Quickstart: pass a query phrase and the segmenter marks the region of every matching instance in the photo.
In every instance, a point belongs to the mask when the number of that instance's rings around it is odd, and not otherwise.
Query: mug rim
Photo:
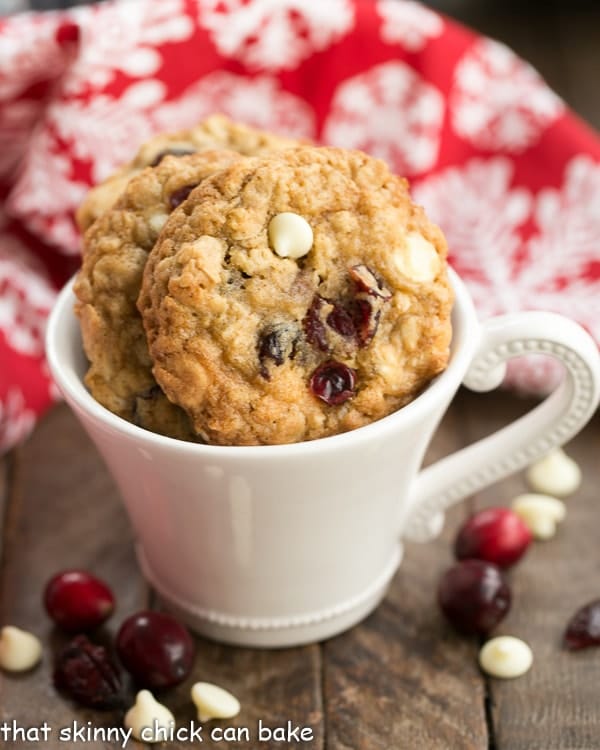
[[[70,406],[76,405],[80,410],[96,422],[130,440],[147,445],[194,455],[230,457],[280,458],[287,454],[304,454],[318,451],[342,449],[346,444],[368,441],[378,433],[385,434],[418,421],[430,408],[431,403],[443,398],[450,388],[454,391],[458,387],[473,356],[479,338],[472,329],[479,330],[479,323],[472,299],[464,283],[453,269],[448,265],[449,280],[454,292],[454,303],[452,313],[452,336],[448,366],[412,401],[388,415],[368,424],[346,432],[311,440],[285,444],[240,446],[225,446],[191,442],[158,434],[136,425],[113,413],[97,401],[87,389],[72,360],[65,364],[59,351],[61,341],[69,324],[73,323],[79,328],[75,319],[73,286],[76,277],[71,278],[58,294],[48,319],[45,337],[45,350],[50,372],[63,396]]]

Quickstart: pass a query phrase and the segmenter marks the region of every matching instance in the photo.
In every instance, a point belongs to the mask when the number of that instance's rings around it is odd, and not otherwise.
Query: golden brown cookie
[[[197,433],[210,443],[234,445],[275,444],[314,439],[357,428],[391,413],[413,399],[448,363],[452,295],[447,276],[445,240],[439,229],[428,221],[422,209],[411,202],[406,181],[392,175],[384,163],[361,152],[329,148],[305,147],[282,152],[272,159],[248,157],[206,179],[170,217],[148,259],[138,305],[144,321],[155,377],[169,398],[188,412]]]
[[[268,133],[231,121],[222,115],[212,115],[191,129],[170,133],[160,133],[141,146],[135,158],[102,183],[91,189],[76,214],[79,229],[83,232],[105,211],[114,204],[125,188],[130,178],[147,166],[156,166],[165,155],[181,156],[201,151],[224,148],[248,155],[258,155],[299,145],[298,140]]]
[[[129,181],[123,194],[114,207],[106,211],[87,232],[84,239],[85,249],[82,267],[76,279],[75,292],[77,297],[76,312],[80,319],[84,346],[90,365],[85,381],[92,394],[100,403],[119,416],[159,433],[183,439],[197,439],[184,411],[168,401],[155,381],[141,320],[136,304],[147,256],[171,211],[184,200],[188,193],[207,176],[243,157],[233,151],[207,151],[179,158],[167,156],[154,168],[147,168]]]

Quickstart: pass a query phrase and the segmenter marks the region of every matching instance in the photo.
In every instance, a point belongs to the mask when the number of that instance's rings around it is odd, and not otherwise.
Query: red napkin
[[[600,341],[600,143],[594,133],[573,115],[532,69],[503,45],[475,34],[415,2],[390,0],[122,0],[65,12],[16,16],[0,21],[0,193],[6,204],[0,217],[0,449],[6,449],[23,437],[56,395],[44,362],[42,337],[46,317],[58,288],[76,268],[80,241],[72,217],[88,186],[106,177],[155,131],[184,128],[215,111],[256,126],[371,152],[411,179],[415,196],[447,233],[453,265],[467,282],[482,316],[530,308],[559,311],[583,323]],[[509,376],[511,384],[534,392],[550,388],[558,372],[545,360],[516,362]]]

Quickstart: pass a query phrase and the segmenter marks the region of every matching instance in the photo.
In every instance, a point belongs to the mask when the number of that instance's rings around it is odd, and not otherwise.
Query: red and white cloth
[[[21,439],[56,396],[45,365],[42,340],[45,320],[59,287],[78,266],[79,240],[72,216],[90,185],[106,177],[156,131],[184,128],[215,111],[259,127],[342,146],[360,148],[386,159],[396,171],[411,178],[414,195],[447,233],[453,265],[467,282],[482,316],[530,308],[554,310],[580,321],[600,341],[600,141],[544,83],[536,72],[505,46],[475,34],[418,3],[405,0],[118,0],[100,5],[47,14],[25,14],[0,21],[0,197],[5,205],[0,215],[0,451]],[[557,373],[545,363],[515,363],[511,384],[533,391],[547,390]]]

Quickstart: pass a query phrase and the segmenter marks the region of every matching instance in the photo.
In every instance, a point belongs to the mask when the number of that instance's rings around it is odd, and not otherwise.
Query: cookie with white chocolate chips
[[[139,300],[156,379],[168,396],[188,413],[195,429],[207,442],[228,445],[279,444],[314,439],[357,428],[387,415],[413,399],[447,364],[451,331],[450,316],[452,301],[446,266],[446,244],[442,234],[411,201],[406,181],[392,175],[384,163],[361,152],[329,148],[305,147],[282,152],[272,159],[252,158],[235,163],[203,182],[171,216],[148,260]]]
[[[261,155],[272,151],[298,146],[300,141],[255,129],[240,123],[233,122],[222,115],[215,114],[207,118],[192,128],[172,133],[162,133],[155,136],[141,146],[133,160],[103,182],[91,189],[77,212],[77,223],[83,233],[94,221],[114,204],[125,188],[130,179],[147,166],[156,166],[167,155],[178,157],[208,150],[223,149],[232,150],[245,155]]]
[[[80,320],[84,347],[90,363],[85,381],[93,396],[102,404],[117,415],[146,428],[176,438],[194,440],[196,436],[184,411],[168,401],[152,375],[152,367],[141,319],[136,307],[144,267],[149,252],[169,215],[204,178],[244,157],[232,151],[208,151],[179,158],[167,156],[154,168],[147,168],[131,180],[115,206],[104,213],[85,234],[83,264],[75,282],[76,312]]]

